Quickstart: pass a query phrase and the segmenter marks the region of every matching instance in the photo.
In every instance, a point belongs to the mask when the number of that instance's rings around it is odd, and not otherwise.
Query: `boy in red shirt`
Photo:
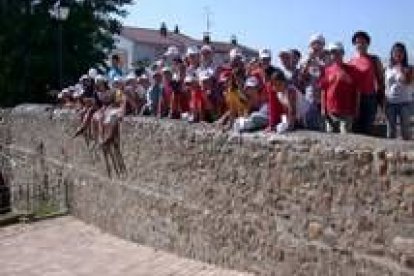
[[[266,85],[266,91],[268,95],[268,106],[269,124],[267,130],[269,131],[276,130],[279,132],[283,132],[294,127],[295,123],[295,116],[296,112],[295,103],[295,93],[292,92],[288,85],[288,83],[283,71],[276,67],[272,75],[271,75],[270,80]]]
[[[190,116],[189,121],[194,122],[207,121],[209,118],[209,111],[211,110],[211,106],[202,83],[210,80],[211,76],[204,73],[199,76],[189,75],[186,77],[186,81],[189,85],[189,90],[191,94],[190,107]]]
[[[338,42],[329,45],[328,49],[332,63],[327,67],[326,67],[320,80],[320,86],[322,90],[321,105],[321,110],[322,116],[326,118],[326,128],[327,132],[331,133],[338,130],[342,134],[351,132],[353,120],[357,117],[359,106],[358,108],[359,95],[357,92],[357,80],[358,72],[354,67],[343,62],[344,52],[344,48],[342,44]]]
[[[349,63],[356,68],[360,76],[358,82],[358,90],[360,93],[360,112],[355,122],[354,130],[359,133],[366,134],[372,134],[372,130],[376,117],[378,104],[381,108],[383,106],[385,90],[384,79],[384,72],[382,64],[378,57],[368,52],[371,41],[370,35],[363,31],[358,31],[353,35],[352,42],[356,50],[356,55],[351,59]]]

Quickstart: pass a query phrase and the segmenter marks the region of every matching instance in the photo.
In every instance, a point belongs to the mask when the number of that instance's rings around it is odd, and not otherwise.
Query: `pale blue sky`
[[[127,18],[123,20],[125,25],[152,28],[159,28],[161,22],[165,21],[171,30],[177,23],[182,32],[191,36],[201,38],[206,28],[205,6],[210,8],[212,25],[211,30],[213,40],[229,41],[232,34],[236,35],[240,43],[255,48],[271,48],[274,52],[283,48],[290,48],[295,47],[305,51],[310,35],[316,32],[322,32],[328,41],[342,41],[345,45],[349,55],[352,49],[350,40],[353,32],[360,29],[367,30],[373,38],[372,51],[377,53],[384,57],[388,57],[389,49],[395,41],[404,41],[410,49],[414,49],[414,0],[408,0],[276,0],[174,0],[136,0],[136,4],[128,8],[129,14]],[[411,59],[414,54],[410,51]]]

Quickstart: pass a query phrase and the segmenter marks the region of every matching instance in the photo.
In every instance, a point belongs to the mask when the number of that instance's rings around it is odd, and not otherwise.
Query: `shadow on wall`
[[[2,174],[0,172],[0,214],[4,214],[10,212],[10,189],[6,184],[5,180]]]

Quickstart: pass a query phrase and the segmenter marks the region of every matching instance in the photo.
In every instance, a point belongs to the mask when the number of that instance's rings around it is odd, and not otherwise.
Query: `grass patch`
[[[57,214],[58,213],[61,211],[58,205],[56,202],[50,201],[43,201],[39,202],[35,209],[34,208],[33,213],[34,217],[41,218],[46,217]]]

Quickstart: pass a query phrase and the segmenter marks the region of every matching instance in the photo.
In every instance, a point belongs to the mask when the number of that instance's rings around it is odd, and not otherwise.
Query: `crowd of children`
[[[259,50],[258,57],[247,61],[239,47],[232,49],[229,54],[229,61],[223,64],[215,64],[214,49],[207,44],[200,47],[189,47],[185,53],[181,54],[176,46],[170,46],[162,57],[149,68],[138,75],[134,72],[124,74],[120,68],[119,56],[113,55],[110,71],[103,75],[92,69],[82,77],[77,85],[65,89],[58,95],[64,106],[76,108],[80,116],[80,125],[76,135],[88,131],[89,136],[105,144],[114,139],[119,121],[127,115],[157,116],[161,118],[179,119],[194,122],[202,121],[216,124],[220,128],[242,132],[261,130],[274,131],[281,133],[298,129],[306,129],[330,132],[371,134],[378,108],[382,109],[387,118],[387,136],[394,139],[397,135],[397,127],[399,121],[402,139],[411,139],[410,118],[413,114],[414,70],[408,63],[407,50],[403,43],[397,43],[392,47],[388,65],[384,68],[380,59],[368,51],[371,41],[370,35],[360,30],[353,35],[352,42],[355,47],[355,53],[349,62],[344,61],[344,46],[339,42],[326,44],[323,36],[319,34],[311,36],[309,43],[309,53],[305,56],[295,49],[281,51],[278,55],[281,67],[273,67],[272,52],[268,49]]]

